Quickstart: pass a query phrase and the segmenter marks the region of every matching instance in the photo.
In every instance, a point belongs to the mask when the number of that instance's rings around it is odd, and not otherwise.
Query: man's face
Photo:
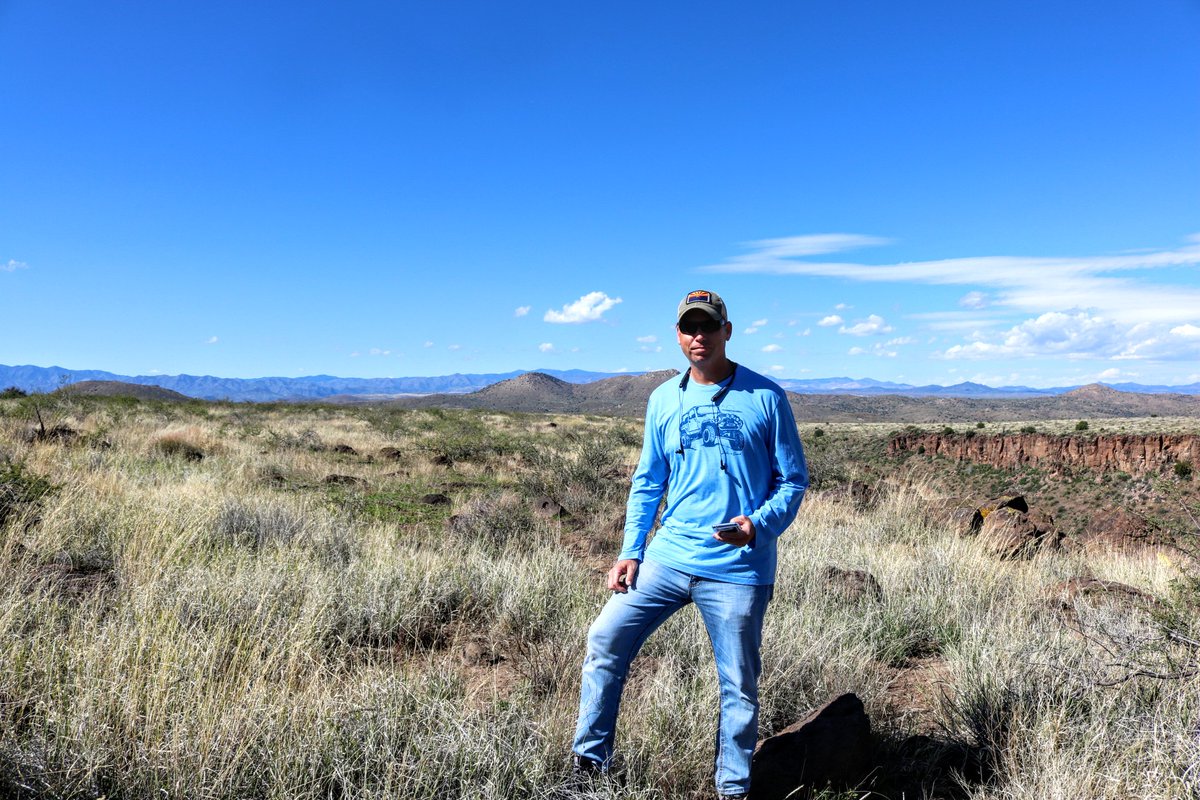
[[[705,330],[705,326],[712,328],[716,323],[707,313],[699,309],[693,309],[686,313],[677,327],[677,339],[684,355],[695,366],[702,367],[708,364],[721,362],[725,357],[726,344],[731,336],[732,328],[731,323],[727,322],[710,331]]]

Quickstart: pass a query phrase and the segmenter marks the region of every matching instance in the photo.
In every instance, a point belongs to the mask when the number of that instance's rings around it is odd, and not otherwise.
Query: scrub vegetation
[[[565,788],[586,628],[606,598],[600,575],[617,551],[624,497],[641,438],[636,420],[462,411],[159,402],[37,395],[0,399],[0,796],[23,798],[709,798],[717,683],[702,626],[694,614],[679,614],[649,641],[632,672],[623,707],[618,778],[579,792]],[[843,691],[863,698],[879,742],[879,770],[848,797],[1041,798],[1178,798],[1200,792],[1200,679],[1196,674],[1198,586],[1186,553],[1047,554],[1028,561],[998,561],[944,523],[948,500],[921,460],[887,462],[874,448],[879,432],[826,423],[800,429],[812,456],[815,487],[781,547],[779,578],[765,633],[762,736],[771,735]],[[1156,600],[1150,612],[1081,598],[1068,619],[1047,597],[1047,588],[1080,574],[1130,584]],[[853,601],[828,591],[821,578],[828,565],[871,572],[883,595]],[[874,485],[875,502],[862,504],[842,488],[864,478]]]

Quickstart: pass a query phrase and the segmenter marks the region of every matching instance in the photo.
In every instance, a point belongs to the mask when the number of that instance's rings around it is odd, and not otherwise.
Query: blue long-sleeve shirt
[[[730,388],[716,404],[711,401],[723,387],[688,381],[685,390],[676,376],[653,391],[647,406],[643,446],[628,502],[623,546],[619,558],[643,560],[646,556],[691,575],[734,583],[759,585],[774,583],[776,566],[776,541],[793,521],[808,484],[808,473],[794,418],[783,389],[768,379],[739,365]],[[755,539],[747,546],[735,547],[713,538],[713,526],[739,515],[749,516],[755,527]],[[664,492],[667,500],[660,527],[646,546]]]

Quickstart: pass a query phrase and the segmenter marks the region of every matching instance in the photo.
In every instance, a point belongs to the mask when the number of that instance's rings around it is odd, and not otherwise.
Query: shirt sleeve
[[[627,506],[623,545],[617,560],[634,559],[641,561],[644,556],[647,538],[654,524],[660,502],[666,489],[670,473],[669,462],[665,451],[657,404],[653,395],[648,404],[644,429],[643,444],[638,466],[633,476]]]
[[[795,518],[809,483],[809,475],[802,446],[792,412],[787,400],[776,395],[769,446],[772,473],[771,486],[766,499],[760,508],[748,516],[754,524],[756,538],[762,536],[777,538],[783,534]]]

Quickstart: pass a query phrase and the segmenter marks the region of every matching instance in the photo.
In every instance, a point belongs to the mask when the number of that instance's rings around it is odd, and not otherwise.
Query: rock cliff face
[[[1135,476],[1166,472],[1177,462],[1185,460],[1200,466],[1200,436],[1192,434],[1119,435],[1079,436],[1039,434],[977,435],[919,433],[897,435],[888,444],[889,455],[918,452],[1011,469],[1026,466],[1052,470],[1067,467],[1084,467],[1102,471],[1122,471]]]

